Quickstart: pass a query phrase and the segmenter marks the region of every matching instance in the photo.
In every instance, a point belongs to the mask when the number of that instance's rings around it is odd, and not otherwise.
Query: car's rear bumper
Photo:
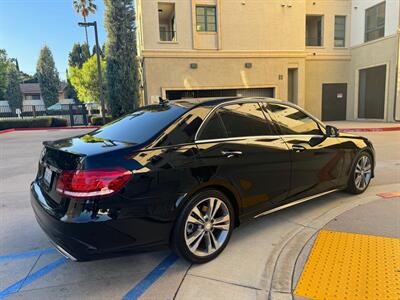
[[[58,214],[50,205],[48,200],[37,183],[33,182],[31,185],[31,203],[38,223],[43,230],[48,236],[57,249],[65,256],[73,260],[87,260],[99,257],[102,257],[128,251],[145,251],[159,248],[168,244],[169,236],[171,225],[168,223],[155,222],[154,220],[143,220],[139,218],[135,218],[125,219],[121,221],[117,220],[96,218],[82,222],[82,220],[74,221],[66,217],[68,213],[62,214]],[[136,231],[131,229],[136,227]]]
[[[54,217],[49,214],[41,205],[38,200],[32,192],[31,195],[31,204],[33,208],[37,222],[50,239],[55,246],[57,250],[65,256],[74,260],[85,260],[89,259],[91,249],[96,250],[96,248],[87,244],[81,243],[80,240],[70,236],[63,233],[63,229],[67,229],[64,225]]]

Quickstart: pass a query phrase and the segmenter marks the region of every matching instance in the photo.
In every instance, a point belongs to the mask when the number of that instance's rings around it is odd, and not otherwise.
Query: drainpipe
[[[393,120],[396,122],[400,122],[400,119],[396,119],[396,111],[398,103],[397,102],[399,98],[399,86],[398,86],[400,78],[399,79],[400,55],[400,11],[399,14],[399,23],[397,31],[397,47],[396,51],[397,53],[396,65],[395,84],[394,106],[393,115]]]
[[[149,105],[148,98],[147,83],[146,76],[146,72],[145,57],[142,57],[142,62],[141,60],[142,67],[142,71],[141,69],[142,75],[142,81],[143,89],[144,105]]]

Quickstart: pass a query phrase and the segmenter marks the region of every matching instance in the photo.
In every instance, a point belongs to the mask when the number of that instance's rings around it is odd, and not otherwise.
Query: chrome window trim
[[[297,137],[304,137],[317,138],[321,138],[325,137],[324,135],[312,134],[288,134],[284,135],[281,135],[282,138]]]
[[[340,190],[341,189],[333,189],[325,192],[320,193],[296,200],[280,206],[265,211],[253,217],[254,219],[256,218],[270,214],[274,212],[276,212],[286,208],[294,206],[298,204],[303,203],[322,196],[327,195]]]
[[[246,140],[250,139],[254,140],[255,139],[278,139],[281,137],[278,135],[267,135],[263,136],[247,136],[239,137],[221,138],[214,139],[196,140],[195,142],[196,144],[203,143],[215,142],[232,141],[243,140],[248,139]]]
[[[210,139],[200,140],[196,140],[195,143],[198,144],[204,143],[221,142],[243,140],[247,139],[247,140],[268,139],[276,139],[285,138],[292,137],[290,138],[297,137],[301,137],[318,138],[322,138],[325,136],[323,135],[311,135],[301,134],[297,135],[293,134],[294,135],[272,135],[252,136],[235,137],[227,138]]]

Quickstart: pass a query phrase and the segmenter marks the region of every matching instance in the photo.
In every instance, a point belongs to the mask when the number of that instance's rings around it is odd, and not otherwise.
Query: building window
[[[334,39],[334,47],[345,47],[345,42],[346,22],[346,17],[344,16],[335,16],[335,20]]]
[[[306,18],[306,46],[316,46],[318,47],[323,46],[323,16],[307,15]]]
[[[25,94],[25,100],[39,100],[41,99],[41,95],[39,94]]]
[[[385,30],[385,7],[386,1],[381,3],[367,9],[365,13],[365,42],[371,41],[380,38],[384,36]]]
[[[160,42],[161,41],[176,41],[176,35],[175,12],[175,4],[173,3],[163,3],[161,1],[158,5],[159,27]]]
[[[216,7],[214,6],[196,6],[196,30],[200,32],[216,32]]]

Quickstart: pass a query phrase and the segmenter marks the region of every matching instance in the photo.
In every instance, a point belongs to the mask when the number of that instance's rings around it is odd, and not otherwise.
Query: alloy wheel
[[[371,162],[369,157],[365,155],[364,155],[359,158],[359,159],[356,166],[354,174],[354,181],[356,188],[360,190],[361,191],[365,189],[368,185],[369,182],[371,178],[372,171],[372,167]]]
[[[211,197],[203,200],[193,207],[188,216],[185,224],[184,235],[187,248],[195,255],[204,257],[210,255],[219,249],[226,241],[231,227],[230,224],[231,221],[229,209],[223,201],[215,197]]]

